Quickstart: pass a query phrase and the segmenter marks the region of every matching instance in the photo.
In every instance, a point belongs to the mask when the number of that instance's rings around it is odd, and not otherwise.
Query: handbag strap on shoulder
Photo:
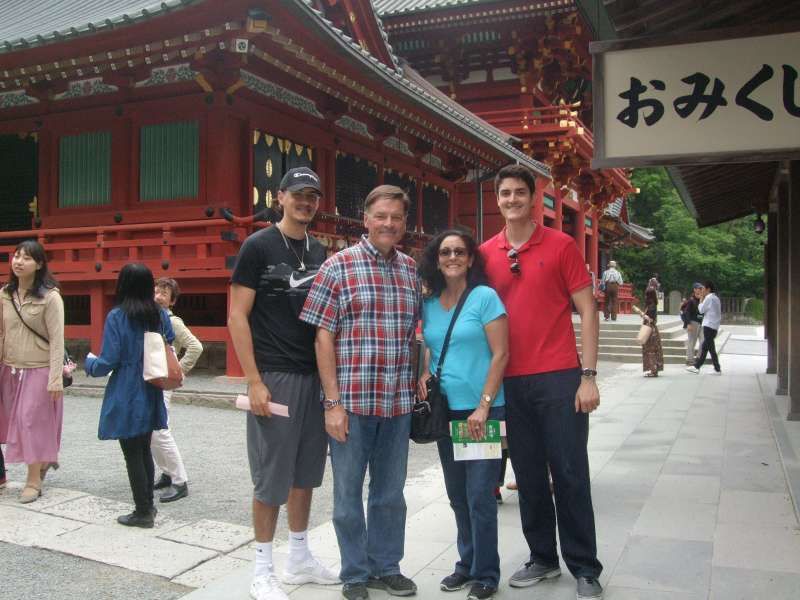
[[[35,335],[49,345],[49,339],[34,329],[26,322],[22,316],[20,309],[12,297],[11,299],[11,303],[15,310],[20,320],[24,326],[28,329]]]
[[[471,288],[467,288],[462,294],[457,304],[450,322],[442,347],[437,367],[436,376],[437,378],[441,378],[441,374],[445,357],[449,344],[452,332],[457,319],[465,303],[467,298],[472,290]]]

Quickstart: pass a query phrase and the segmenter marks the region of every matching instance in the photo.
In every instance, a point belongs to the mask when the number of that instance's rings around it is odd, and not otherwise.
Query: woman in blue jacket
[[[167,419],[162,390],[144,381],[143,376],[144,331],[160,331],[171,344],[174,336],[168,315],[155,301],[153,296],[154,280],[151,271],[143,264],[128,264],[122,268],[117,281],[117,305],[106,317],[101,356],[88,355],[85,362],[86,373],[91,376],[104,376],[113,371],[105,390],[100,417],[98,435],[100,439],[118,439],[126,462],[127,471],[135,505],[134,513],[118,517],[117,521],[122,525],[149,528],[153,528],[156,511],[153,502],[154,465],[150,449],[152,431],[167,428]]]

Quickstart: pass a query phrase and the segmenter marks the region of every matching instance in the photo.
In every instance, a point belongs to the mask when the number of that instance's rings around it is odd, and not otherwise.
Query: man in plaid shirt
[[[321,267],[310,290],[300,319],[317,327],[316,345],[317,361],[324,395],[325,425],[331,439],[331,457],[334,479],[334,524],[341,552],[343,595],[347,600],[367,600],[369,587],[386,590],[393,595],[415,595],[416,585],[400,573],[399,563],[403,556],[406,507],[404,496],[414,382],[410,357],[419,313],[420,292],[414,259],[394,249],[404,235],[409,202],[406,192],[394,186],[382,185],[372,190],[365,200],[364,224],[368,232],[359,243],[332,256]],[[371,473],[366,527],[361,493],[368,465]]]

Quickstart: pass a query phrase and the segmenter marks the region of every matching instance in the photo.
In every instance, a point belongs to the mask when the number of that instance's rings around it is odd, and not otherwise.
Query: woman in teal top
[[[420,266],[420,273],[428,293],[423,305],[423,334],[426,346],[426,369],[419,383],[419,395],[424,398],[427,392],[426,383],[436,369],[447,330],[462,294],[468,294],[453,329],[442,370],[441,381],[442,390],[447,397],[451,420],[466,420],[472,438],[483,438],[486,419],[504,420],[505,412],[502,379],[508,356],[508,323],[505,309],[496,292],[487,285],[482,261],[475,241],[466,231],[448,230],[436,236],[426,248]],[[438,445],[448,496],[455,515],[458,532],[457,545],[460,557],[453,573],[442,580],[440,588],[446,591],[459,590],[472,583],[467,600],[484,600],[493,596],[498,586],[500,574],[497,546],[497,507],[494,490],[500,471],[500,459],[454,461],[452,440],[442,440]]]

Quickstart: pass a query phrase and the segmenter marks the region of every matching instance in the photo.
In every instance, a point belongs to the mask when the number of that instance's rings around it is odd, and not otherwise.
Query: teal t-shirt
[[[490,365],[492,354],[484,328],[490,322],[506,314],[505,307],[496,292],[488,286],[477,286],[470,293],[454,326],[442,371],[442,388],[448,399],[450,410],[470,410],[478,406]],[[425,300],[423,304],[423,334],[425,343],[431,353],[430,370],[435,373],[444,339],[455,309],[446,312],[436,296]],[[502,384],[492,406],[501,406],[505,404]]]

